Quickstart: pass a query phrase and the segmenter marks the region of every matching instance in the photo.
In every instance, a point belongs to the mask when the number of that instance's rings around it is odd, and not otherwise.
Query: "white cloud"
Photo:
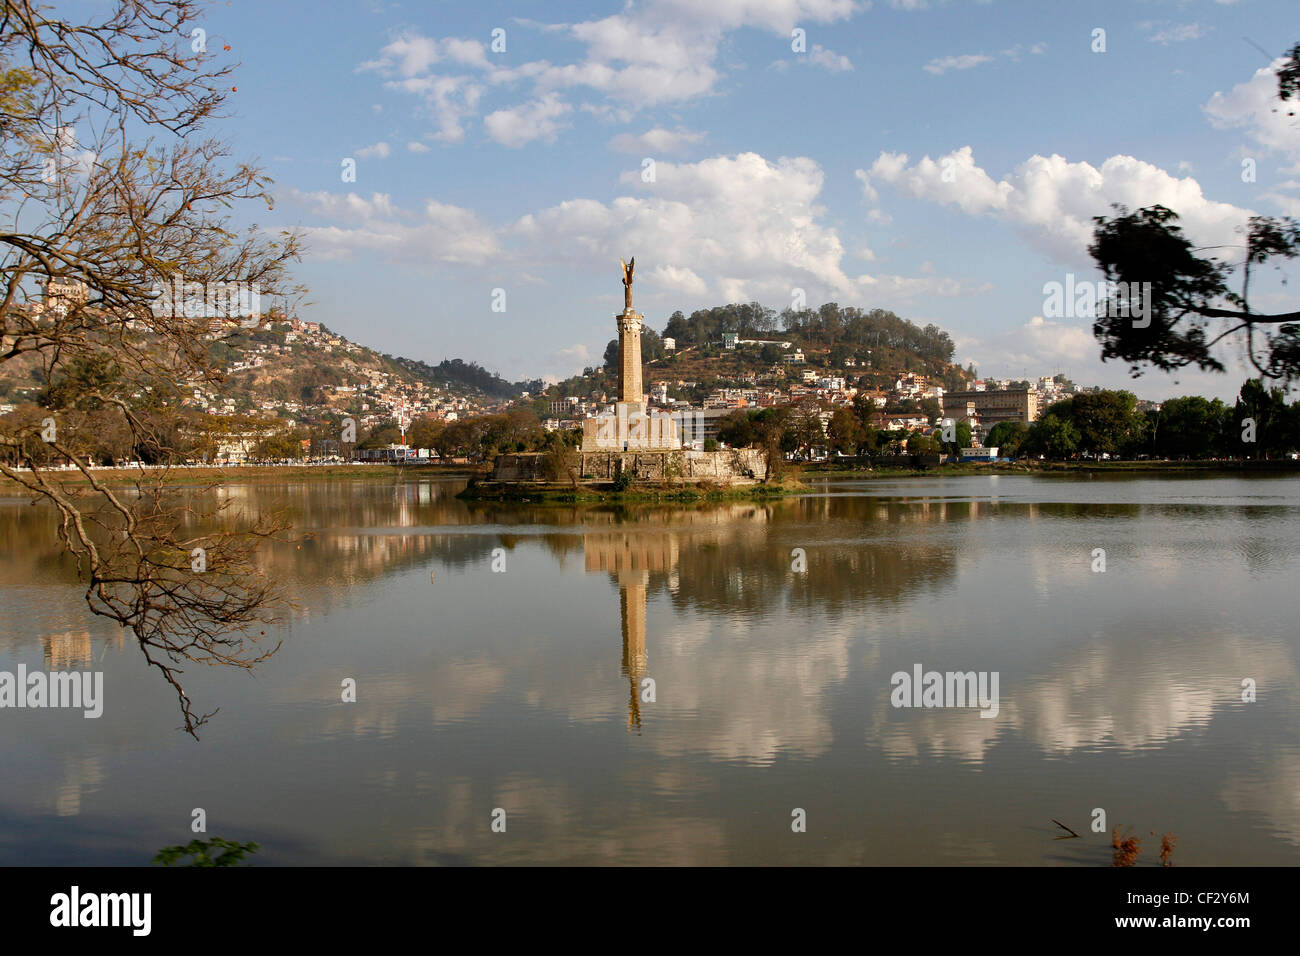
[[[1024,325],[997,336],[983,339],[985,355],[996,354],[1002,367],[1051,368],[1082,363],[1095,359],[1100,347],[1087,324],[1070,324],[1048,320],[1035,315]]]
[[[1287,115],[1290,110],[1297,110],[1293,100],[1289,105],[1278,99],[1277,71],[1286,60],[1278,57],[1267,67],[1257,70],[1250,80],[1237,85],[1229,93],[1216,92],[1203,108],[1216,128],[1244,128],[1249,136],[1260,146],[1292,156],[1300,156],[1300,119]]]
[[[967,54],[933,59],[923,66],[924,70],[935,75],[941,75],[950,70],[966,70],[992,61],[993,57],[983,54]]]
[[[484,44],[476,40],[452,38],[438,39],[407,31],[381,49],[379,58],[364,62],[358,68],[358,72],[374,70],[386,73],[395,73],[403,77],[414,77],[426,72],[435,64],[448,62],[485,69],[491,69]]]
[[[839,72],[852,71],[854,67],[848,57],[837,54],[819,45],[814,44],[808,58],[813,64],[824,67],[832,72]]]
[[[488,134],[494,141],[511,148],[518,148],[534,140],[553,141],[556,133],[562,126],[559,119],[572,111],[572,107],[558,98],[553,92],[538,99],[516,107],[494,111],[484,118],[484,126]]]
[[[861,294],[867,295],[873,303],[890,304],[908,301],[921,296],[958,297],[985,294],[992,291],[993,285],[987,282],[971,288],[955,278],[936,276],[908,277],[890,274],[870,275],[863,274],[856,279]]]
[[[459,265],[479,265],[498,254],[500,247],[495,234],[473,211],[428,200],[418,214],[396,208],[388,195],[375,193],[368,199],[353,193],[341,195],[324,191],[308,193],[291,190],[288,198],[312,209],[320,217],[345,224],[300,227],[307,240],[309,254],[323,259],[344,259],[364,250],[379,251],[390,257],[410,260],[422,265],[432,262]]]
[[[864,170],[859,169],[855,171],[855,176],[861,183],[864,196],[869,202],[874,203],[878,202],[879,197],[877,192],[870,182],[869,174]]]
[[[1157,24],[1151,23],[1143,24],[1141,28],[1155,31],[1147,37],[1149,42],[1167,46],[1172,44],[1201,38],[1205,36],[1207,31],[1200,23],[1195,22],[1188,24]]]
[[[588,87],[614,101],[602,106],[634,112],[650,106],[683,102],[712,93],[721,75],[715,64],[726,33],[747,26],[787,36],[793,24],[821,24],[843,19],[870,5],[853,0],[718,0],[704,5],[692,0],[652,0],[600,20],[544,26],[518,21],[551,32],[567,34],[586,48],[577,61],[557,64],[541,59],[508,67],[476,40],[427,37],[408,30],[382,48],[376,58],[360,64],[358,71],[375,71],[387,77],[386,88],[424,98],[438,126],[438,139],[455,143],[464,139],[463,119],[476,114],[484,89],[508,87],[523,82],[532,84],[532,102],[495,111],[495,125],[511,145],[519,142],[514,133],[519,115],[535,111],[538,103],[549,104],[557,91]],[[813,61],[833,71],[853,68],[847,58],[814,45]],[[477,77],[456,70],[480,70]]]
[[[960,71],[970,69],[993,61],[996,57],[982,53],[941,57],[932,59],[922,67],[925,71],[937,76],[953,70]],[[999,52],[999,56],[1018,63],[1026,48],[1018,43]],[[1031,55],[1043,55],[1047,48],[1044,42],[1036,42],[1027,49]]]
[[[549,364],[567,368],[586,366],[592,364],[592,356],[589,346],[583,343],[577,343],[569,347],[558,349],[552,356]]]
[[[690,294],[703,296],[707,291],[707,285],[702,278],[689,268],[677,266],[657,266],[651,273],[655,285],[662,288],[682,291]]]
[[[1190,177],[1177,178],[1160,168],[1126,155],[1111,156],[1099,168],[1083,162],[1071,163],[1059,155],[1030,157],[1006,178],[996,181],[975,164],[971,147],[966,146],[934,161],[927,156],[911,167],[905,154],[882,152],[865,176],[871,184],[887,183],[906,196],[955,206],[969,215],[991,215],[1013,225],[1028,242],[1056,259],[1069,262],[1088,262],[1086,248],[1092,238],[1094,215],[1110,215],[1112,202],[1132,208],[1161,204],[1177,212],[1188,235],[1201,245],[1228,245],[1241,242],[1235,231],[1252,212],[1206,198],[1198,182]]]
[[[361,158],[387,158],[391,152],[389,144],[383,140],[371,146],[361,148],[357,150],[357,156]]]
[[[729,300],[788,301],[792,287],[805,288],[810,299],[865,296],[882,305],[923,296],[966,296],[988,292],[989,285],[974,287],[925,269],[919,277],[879,274],[848,276],[843,269],[844,249],[836,230],[825,223],[826,211],[819,202],[825,179],[821,166],[806,157],[767,159],[753,152],[686,163],[658,162],[656,183],[642,183],[639,169],[622,175],[624,193],[606,201],[579,197],[523,215],[503,228],[490,228],[471,210],[430,201],[417,212],[396,208],[386,194],[295,193],[291,196],[331,224],[305,228],[312,255],[339,258],[366,249],[418,263],[477,265],[502,256],[534,263],[565,263],[585,272],[627,250],[646,266],[650,296],[678,293]],[[859,259],[875,260],[870,249],[858,247]]]
[[[478,105],[484,92],[484,87],[465,76],[430,76],[409,78],[386,82],[386,88],[407,93],[419,97],[434,120],[437,130],[431,136],[436,140],[452,143],[463,142],[465,135],[463,122],[466,118],[477,114]]]
[[[641,183],[639,171],[625,173],[622,182],[635,188],[641,195],[620,196],[607,203],[589,199],[574,199],[521,218],[510,231],[541,255],[554,256],[558,250],[584,263],[608,254],[609,248],[636,248],[638,256],[663,268],[665,276],[701,289],[687,274],[713,276],[705,285],[712,291],[743,288],[754,295],[762,291],[785,298],[793,285],[846,290],[853,284],[839,267],[844,252],[836,232],[818,222],[824,211],[816,204],[825,178],[820,166],[808,158],[782,158],[773,163],[754,153],[720,156],[689,164],[657,163],[656,184]]]
[[[430,151],[430,147],[426,144],[415,141],[412,141],[407,144],[407,150],[412,153],[425,153]]]
[[[675,130],[670,130],[660,127],[656,127],[638,135],[626,133],[613,137],[608,144],[610,148],[623,153],[646,156],[661,155],[672,155],[684,152],[688,145],[700,142],[704,139],[704,134],[679,127]]]
[[[1271,190],[1261,197],[1275,202],[1282,211],[1283,215],[1300,218],[1300,195],[1288,195],[1278,190],[1300,191],[1300,181],[1291,180],[1279,183]]]

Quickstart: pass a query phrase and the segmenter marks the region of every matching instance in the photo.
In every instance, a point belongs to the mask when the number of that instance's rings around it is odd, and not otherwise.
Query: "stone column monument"
[[[625,304],[622,312],[615,315],[619,335],[618,392],[613,414],[586,420],[583,424],[582,452],[664,452],[681,450],[682,444],[677,423],[665,414],[648,415],[644,398],[641,345],[643,316],[634,310],[632,299],[633,276],[635,257],[626,261],[620,259],[622,266]]]
[[[635,410],[629,406],[628,415],[644,411],[640,336],[643,326],[643,316],[634,311],[632,303],[632,288],[635,257],[629,262],[620,261],[623,268],[623,283],[625,290],[625,309],[615,316],[619,332],[619,387],[618,400],[619,404],[636,405]]]

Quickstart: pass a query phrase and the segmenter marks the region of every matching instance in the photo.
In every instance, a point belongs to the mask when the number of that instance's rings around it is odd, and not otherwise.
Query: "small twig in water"
[[[1080,835],[1067,826],[1059,821],[1053,818],[1052,822],[1063,829],[1070,833],[1072,837],[1078,838]]]

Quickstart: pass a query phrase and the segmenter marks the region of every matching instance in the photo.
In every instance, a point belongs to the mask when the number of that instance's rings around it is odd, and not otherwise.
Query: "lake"
[[[105,708],[98,720],[70,710],[0,709],[0,864],[148,864],[158,848],[191,840],[191,812],[203,808],[209,837],[258,841],[254,864],[935,864],[1110,865],[1110,829],[1127,828],[1144,841],[1140,864],[1157,864],[1161,833],[1177,834],[1174,865],[1300,864],[1300,574],[1300,479],[1292,477],[985,477],[815,482],[812,494],[757,504],[729,502],[690,507],[573,507],[459,502],[463,480],[291,480],[228,485],[224,493],[241,507],[287,510],[294,539],[265,548],[261,559],[290,594],[278,653],[252,673],[188,665],[184,680],[199,712],[220,708],[196,741],[180,731],[176,697],[117,626],[89,615],[72,566],[53,546],[50,510],[0,498],[0,670],[102,670]],[[997,716],[972,706],[894,707],[895,675],[930,671],[997,675]],[[1096,809],[1105,811],[1105,834],[1090,830]],[[344,680],[355,680],[356,702],[342,701]]]

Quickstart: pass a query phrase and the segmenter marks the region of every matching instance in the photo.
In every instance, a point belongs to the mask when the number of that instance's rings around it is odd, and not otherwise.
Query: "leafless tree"
[[[257,302],[299,296],[286,267],[301,251],[297,235],[231,225],[235,204],[271,203],[269,181],[255,165],[231,160],[228,145],[204,132],[234,90],[229,47],[208,33],[192,0],[125,0],[86,7],[77,24],[24,0],[0,0],[0,374],[15,370],[45,384],[35,409],[0,419],[0,474],[54,509],[59,539],[76,560],[90,610],[130,629],[150,666],[157,667],[177,695],[186,731],[192,734],[212,715],[195,712],[179,678],[187,662],[251,667],[275,651],[260,640],[276,614],[279,594],[254,561],[259,542],[282,529],[279,520],[232,511],[210,489],[177,488],[166,466],[182,458],[186,433],[182,391],[219,380],[204,337],[262,321]],[[86,466],[94,441],[113,430],[153,467],[140,470],[132,488],[109,483]]]

